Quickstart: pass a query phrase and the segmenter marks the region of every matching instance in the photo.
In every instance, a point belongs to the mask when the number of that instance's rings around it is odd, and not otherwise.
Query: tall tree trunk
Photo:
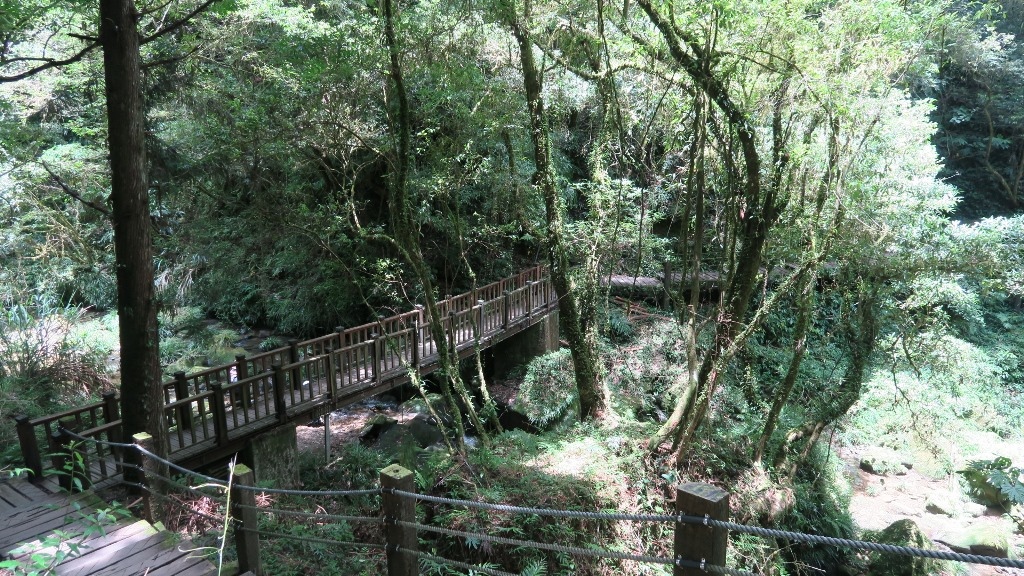
[[[573,280],[563,232],[563,219],[564,207],[557,188],[551,160],[550,143],[546,114],[542,94],[542,71],[537,65],[534,57],[531,36],[528,29],[529,7],[527,2],[526,17],[521,21],[513,15],[510,26],[519,46],[535,159],[534,183],[544,197],[547,221],[546,236],[552,282],[559,299],[559,312],[562,334],[568,342],[573,360],[576,386],[580,402],[580,416],[583,421],[600,416],[604,408],[604,396],[601,389],[601,369],[597,346],[594,298],[596,286],[589,285],[581,286]]]
[[[650,440],[649,447],[656,448],[671,434],[678,458],[682,456],[704,418],[719,380],[723,357],[743,343],[736,338],[741,331],[760,271],[765,246],[771,229],[785,204],[785,199],[777,197],[778,179],[784,165],[780,155],[767,185],[762,186],[761,159],[753,126],[747,116],[733,99],[725,82],[716,76],[712,68],[715,57],[713,47],[688,36],[648,0],[636,1],[666,42],[671,62],[688,76],[700,93],[722,113],[738,142],[744,170],[742,180],[734,194],[738,209],[733,239],[738,248],[725,290],[724,304],[718,308],[714,341],[701,362],[695,385],[688,386],[679,397],[672,419]]]
[[[460,401],[477,432],[485,442],[489,442],[488,433],[474,406],[472,398],[459,373],[458,366],[458,355],[455,341],[449,342],[435,298],[430,274],[420,247],[419,232],[410,203],[408,185],[411,157],[411,111],[405,85],[396,30],[396,18],[394,0],[385,0],[383,4],[385,41],[389,52],[389,68],[392,85],[393,99],[397,106],[394,119],[398,140],[394,158],[389,191],[391,226],[395,240],[424,290],[425,305],[430,321],[430,330],[438,355],[445,384],[442,388],[442,394],[452,413],[459,448],[464,449],[465,432],[461,416]]]
[[[161,387],[156,295],[154,285],[148,189],[147,179],[138,31],[136,23],[138,14],[131,0],[100,0],[100,40],[103,47],[111,174],[111,196],[117,283],[120,339],[121,394],[123,429],[127,435],[145,431],[153,436],[155,446],[160,453],[166,449]],[[126,477],[133,473],[128,468]]]

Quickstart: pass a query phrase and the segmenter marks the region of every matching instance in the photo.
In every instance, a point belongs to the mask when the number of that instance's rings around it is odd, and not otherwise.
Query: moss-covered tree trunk
[[[595,304],[596,286],[580,284],[573,279],[564,232],[564,207],[556,183],[552,163],[547,119],[542,93],[543,72],[537,65],[533,52],[533,46],[528,26],[530,5],[527,1],[523,20],[511,14],[509,24],[518,44],[533,143],[535,167],[533,182],[544,198],[547,224],[546,238],[552,283],[559,299],[559,310],[562,335],[568,343],[573,360],[576,386],[580,402],[580,417],[584,420],[600,416],[604,408],[604,397],[601,387],[601,367],[597,347],[596,308]]]
[[[452,413],[458,445],[463,448],[465,432],[461,417],[460,400],[477,432],[485,442],[489,441],[487,431],[474,406],[472,398],[458,371],[458,355],[455,342],[449,342],[435,298],[431,276],[420,247],[419,232],[410,202],[408,185],[411,157],[411,112],[404,77],[397,34],[394,0],[385,0],[383,7],[385,40],[389,53],[389,69],[391,82],[392,100],[395,104],[393,123],[397,138],[397,147],[393,154],[389,196],[392,234],[400,250],[423,288],[426,311],[430,322],[429,327],[441,367],[440,371],[445,382],[442,388],[442,394]]]
[[[691,80],[698,91],[721,112],[735,136],[743,169],[742,180],[733,192],[741,201],[736,204],[744,207],[733,218],[733,235],[737,249],[725,291],[724,301],[717,314],[714,341],[702,359],[696,378],[690,378],[681,393],[671,417],[650,442],[652,449],[669,437],[673,437],[673,446],[681,455],[702,422],[719,381],[723,354],[738,347],[737,336],[741,333],[762,263],[764,250],[770,231],[784,206],[784,199],[777,198],[777,181],[783,165],[780,146],[776,146],[775,165],[767,185],[762,185],[761,158],[752,124],[731,96],[725,82],[717,77],[713,69],[715,55],[704,45],[688,36],[648,0],[638,0],[638,4],[666,42],[671,63]]]

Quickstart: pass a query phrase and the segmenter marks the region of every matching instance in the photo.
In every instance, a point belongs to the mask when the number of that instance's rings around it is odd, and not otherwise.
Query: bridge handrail
[[[190,375],[178,371],[171,380],[161,383],[169,433],[179,438],[174,454],[189,446],[212,439],[225,443],[228,431],[276,415],[284,421],[299,407],[316,405],[322,397],[348,394],[353,397],[408,368],[427,369],[436,361],[436,349],[425,309],[418,305],[414,310],[288,345],[247,357],[239,355],[233,363],[203,369]],[[543,265],[538,265],[508,277],[438,302],[441,326],[455,344],[455,351],[465,352],[469,344],[487,338],[544,309],[557,306]],[[15,416],[19,441],[26,464],[39,478],[44,470],[41,446],[53,448],[54,422],[67,421],[72,429],[93,429],[120,419],[116,394],[110,392],[102,401],[40,417]],[[323,385],[327,373],[346,375],[340,384]],[[255,407],[251,415],[248,410],[228,410],[229,406]],[[202,424],[196,429],[191,425],[197,420]]]

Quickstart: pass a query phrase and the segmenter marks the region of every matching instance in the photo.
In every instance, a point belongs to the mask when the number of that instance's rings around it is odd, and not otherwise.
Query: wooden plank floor
[[[20,560],[28,568],[34,555],[44,557],[54,564],[50,573],[65,576],[157,576],[161,575],[202,576],[216,574],[215,565],[187,550],[192,546],[174,534],[156,528],[148,522],[131,517],[117,519],[103,525],[103,530],[96,530],[93,519],[98,510],[109,506],[91,492],[74,495],[47,492],[23,479],[0,480],[0,558]],[[47,543],[45,539],[62,534],[55,542]]]

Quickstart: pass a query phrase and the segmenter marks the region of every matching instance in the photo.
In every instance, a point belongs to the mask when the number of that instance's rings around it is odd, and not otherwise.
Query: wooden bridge
[[[196,468],[222,459],[242,449],[255,435],[289,423],[307,422],[329,412],[408,383],[414,374],[425,375],[437,369],[440,363],[425,310],[420,306],[411,311],[252,356],[238,356],[235,362],[189,374],[177,373],[174,379],[162,385],[169,460],[188,468]],[[538,266],[497,282],[439,302],[440,319],[451,347],[463,359],[478,349],[487,348],[538,323],[557,310],[557,298],[543,267]],[[18,436],[26,467],[40,480],[48,469],[62,470],[71,438],[61,430],[71,430],[81,437],[118,443],[123,440],[117,395],[109,392],[100,402],[39,418],[16,417]],[[90,441],[75,448],[89,465],[90,481],[97,482],[121,475],[120,453]]]
[[[191,544],[174,533],[159,529],[148,522],[130,517],[107,513],[101,516],[99,510],[109,510],[110,506],[92,493],[71,494],[50,491],[54,486],[48,482],[41,485],[32,484],[22,478],[0,479],[0,559],[15,560],[25,573],[55,574],[65,576],[118,576],[125,575],[168,576],[212,576],[218,573],[216,567],[200,555],[191,551]]]

